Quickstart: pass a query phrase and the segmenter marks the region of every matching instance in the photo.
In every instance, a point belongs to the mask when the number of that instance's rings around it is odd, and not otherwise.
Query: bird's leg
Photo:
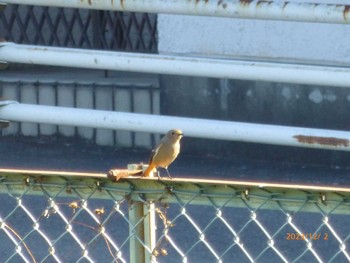
[[[157,173],[158,180],[161,180],[160,172],[158,168]]]
[[[167,173],[169,179],[173,179],[172,178],[169,172],[167,166],[165,169]]]

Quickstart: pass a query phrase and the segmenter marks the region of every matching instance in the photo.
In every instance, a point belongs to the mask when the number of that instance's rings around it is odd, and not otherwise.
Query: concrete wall
[[[286,61],[307,60],[322,64],[332,64],[336,63],[345,64],[350,64],[350,29],[349,25],[344,25],[279,21],[238,19],[207,17],[170,15],[158,14],[159,53],[166,53],[197,54],[207,56],[223,56]],[[338,0],[334,1],[324,0],[300,1],[292,0],[291,2],[313,2],[339,4],[349,4],[349,0]]]
[[[261,82],[176,76],[161,76],[162,99],[161,112],[165,114],[271,124],[346,130],[350,130],[350,89],[346,88],[299,85],[284,83]],[[238,19],[169,15],[162,15],[158,16],[159,42],[159,52],[163,54],[175,54],[235,58],[270,61],[299,62],[310,64],[350,65],[350,25],[339,25],[293,22]],[[279,148],[253,144],[218,142],[191,139],[184,148],[193,152],[226,156],[235,154],[240,155],[266,157],[266,151],[272,156],[279,158],[284,155],[291,159],[295,158],[301,160],[313,158],[318,159],[322,162],[337,162],[339,156],[346,160],[346,155],[337,152],[317,153],[303,149],[292,149],[288,147]],[[348,4],[347,0],[338,0],[331,3]]]

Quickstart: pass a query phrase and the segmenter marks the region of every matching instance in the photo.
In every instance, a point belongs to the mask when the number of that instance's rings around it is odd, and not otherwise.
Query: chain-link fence
[[[104,11],[48,7],[31,6],[17,5],[8,5],[4,12],[0,12],[0,37],[16,43],[33,44],[38,45],[101,49],[116,50],[139,52],[149,52],[153,53],[157,52],[157,26],[155,14]]]
[[[0,257],[1,262],[108,262],[141,262],[145,261],[170,262],[348,262],[350,258],[349,253],[350,223],[349,219],[350,189],[305,186],[275,185],[202,180],[176,179],[168,180],[129,178],[117,183],[109,181],[103,174],[79,174],[59,172],[1,171],[0,184],[0,237],[2,241]]]

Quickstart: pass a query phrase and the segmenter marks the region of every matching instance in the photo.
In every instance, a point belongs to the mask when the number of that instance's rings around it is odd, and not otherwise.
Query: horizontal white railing
[[[222,59],[126,53],[116,52],[25,45],[3,42],[0,45],[0,61],[12,63],[21,63],[84,68],[181,75],[239,79],[261,81],[270,81],[316,85],[350,87],[350,69],[345,67],[332,67],[309,65],[234,60],[230,59]],[[0,110],[0,118],[5,120],[99,128],[116,129],[134,131],[163,133],[172,128],[177,127],[184,130],[186,136],[214,139],[229,140],[328,149],[349,150],[350,132],[267,125],[188,118],[158,116],[130,113],[100,111],[11,103],[2,103]],[[1,1],[5,3],[38,4],[71,7],[85,7],[99,9],[118,10],[118,3],[122,5],[121,10],[135,11],[130,6],[135,5],[139,10],[157,12],[168,10],[173,13],[186,13],[182,6],[190,2],[173,2],[163,1],[162,3],[145,1],[74,1]],[[252,1],[225,2],[221,1],[215,4],[226,5],[225,9],[230,10],[229,7],[237,5],[248,10],[254,6],[260,8],[270,6],[271,10],[282,6],[286,10],[292,6],[311,10],[308,4],[287,3],[282,4],[262,1],[258,2]],[[313,5],[314,14],[323,9],[335,16],[339,10],[343,8],[342,19],[347,19],[348,6],[336,5],[321,5]],[[196,1],[198,6],[208,5],[207,10],[214,10],[213,1]],[[200,7],[195,13],[187,14],[207,15]],[[161,4],[173,3],[174,8],[168,5],[161,7]],[[153,8],[157,4],[160,9]],[[294,20],[292,16],[287,19]],[[235,14],[239,14],[231,10]]]
[[[246,123],[193,118],[163,116],[146,114],[93,110],[48,106],[24,104],[8,101],[2,101],[0,104],[0,119],[22,122],[28,122],[86,127],[125,130],[139,132],[145,132],[164,133],[173,128],[178,128],[183,130],[185,136],[222,140],[229,140],[280,145],[339,150],[350,151],[350,132],[330,130],[305,128],[282,126]]]
[[[184,0],[180,1],[168,0],[134,0],[130,1],[124,0],[117,1],[103,0],[69,0],[71,1],[63,0],[50,1],[44,0],[1,0],[0,3],[28,5],[36,5],[79,8],[121,11],[159,13],[208,16],[258,19],[281,20],[312,22],[337,23],[345,24],[350,22],[350,5],[333,4],[330,0],[330,3],[317,3],[282,1],[241,0],[196,0],[190,1]]]
[[[262,81],[268,81],[315,85],[329,86],[350,87],[350,68],[340,67],[312,66],[308,65],[235,60],[191,57],[128,53],[122,52],[103,51],[28,45],[25,45],[3,42],[0,45],[0,60],[12,63],[19,63],[95,69],[125,71],[193,76],[236,79]]]

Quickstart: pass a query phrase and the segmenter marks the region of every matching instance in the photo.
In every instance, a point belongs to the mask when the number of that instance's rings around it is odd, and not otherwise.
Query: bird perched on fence
[[[152,152],[148,168],[144,171],[143,176],[145,177],[149,177],[151,172],[156,168],[160,167],[164,168],[167,172],[169,179],[171,177],[168,171],[168,167],[177,157],[180,151],[180,141],[183,136],[182,131],[177,129],[172,129],[162,138],[156,148]],[[159,175],[158,176],[160,179]]]

